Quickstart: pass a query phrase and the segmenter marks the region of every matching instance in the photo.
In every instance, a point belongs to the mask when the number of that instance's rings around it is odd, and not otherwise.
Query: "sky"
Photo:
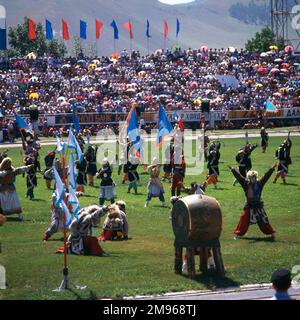
[[[196,1],[194,0],[158,0],[159,2],[172,5],[187,3],[190,3]]]

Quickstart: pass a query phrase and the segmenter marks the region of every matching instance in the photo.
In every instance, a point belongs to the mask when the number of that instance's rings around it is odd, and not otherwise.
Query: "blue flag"
[[[164,139],[168,137],[172,136],[176,133],[175,132],[171,124],[163,107],[161,106],[159,107],[158,124],[158,130],[157,143],[157,147],[161,147],[162,144]]]
[[[72,189],[76,190],[76,179],[77,175],[75,167],[75,162],[73,153],[71,153],[69,161],[68,175],[69,179],[69,184]]]
[[[180,23],[178,18],[177,17],[176,28],[176,36],[177,38],[180,31]]]
[[[74,127],[77,133],[81,132],[80,131],[80,127],[78,118],[76,112],[77,107],[76,104],[72,104],[72,114]]]
[[[7,50],[7,42],[6,29],[4,29],[0,28],[0,50]]]
[[[266,103],[266,111],[276,111],[277,110],[275,106],[270,102],[272,101],[267,100]]]
[[[141,158],[142,149],[140,133],[139,134],[138,117],[136,111],[136,107],[134,106],[133,105],[126,120],[125,127],[124,125],[123,132],[123,140],[128,139],[133,144],[134,152],[136,157]]]
[[[150,24],[148,18],[147,20],[147,25],[146,34],[147,38],[151,38],[150,31]]]
[[[6,10],[4,6],[0,6],[0,50],[7,50],[7,39],[6,22]]]
[[[26,130],[24,131],[28,132],[32,133],[32,129],[31,127],[22,117],[15,113],[15,117],[17,126],[20,130]]]
[[[55,167],[53,167],[53,173],[55,181],[55,193],[56,199],[55,206],[57,206],[62,202],[65,195],[66,190],[65,186],[62,181]]]
[[[80,21],[80,38],[83,39],[87,39],[87,23],[85,21],[81,20]]]
[[[111,26],[114,30],[114,39],[119,39],[119,33],[115,20],[113,20],[110,25],[111,25]]]
[[[49,40],[53,40],[53,32],[52,25],[50,21],[46,19],[46,39]]]
[[[70,128],[68,140],[68,149],[71,149],[75,150],[79,163],[83,160],[84,156],[82,152],[78,142],[73,133],[72,128]]]

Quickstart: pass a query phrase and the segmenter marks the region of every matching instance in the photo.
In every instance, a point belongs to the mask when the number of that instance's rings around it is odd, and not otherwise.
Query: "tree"
[[[67,53],[67,49],[65,45],[61,40],[54,39],[50,41],[49,40],[47,51],[48,54],[54,57],[60,58],[58,57],[64,57]]]
[[[39,57],[44,55],[45,53],[52,55],[56,57],[62,57],[66,54],[67,50],[65,45],[61,41],[55,40],[47,41],[41,23],[37,23],[35,26],[36,36],[36,40],[29,40],[28,35],[28,17],[24,17],[24,24],[19,24],[15,27],[10,27],[8,33],[8,39],[10,47],[9,51],[10,57],[23,57],[32,52],[36,53]]]
[[[72,54],[75,58],[79,58],[79,59],[83,57],[84,53],[84,47],[80,38],[76,36],[73,39]]]
[[[252,52],[257,51],[261,53],[262,52],[266,52],[270,50],[269,48],[272,44],[278,46],[279,50],[282,50],[284,47],[284,40],[274,41],[275,36],[270,28],[266,27],[261,30],[261,32],[257,32],[253,38],[247,41],[246,45],[245,46],[246,50]]]

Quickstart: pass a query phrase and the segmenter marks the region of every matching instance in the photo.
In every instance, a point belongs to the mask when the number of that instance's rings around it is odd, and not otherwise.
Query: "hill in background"
[[[233,46],[239,48],[244,47],[245,42],[257,32],[262,26],[248,24],[231,16],[230,11],[231,7],[241,1],[233,0],[197,0],[192,3],[172,6],[161,3],[157,0],[84,0],[54,0],[50,1],[42,0],[4,0],[0,2],[7,8],[7,26],[14,26],[22,21],[25,15],[44,25],[46,17],[51,21],[57,37],[61,37],[61,18],[67,20],[69,24],[71,37],[79,34],[79,19],[87,20],[88,25],[88,38],[87,43],[95,45],[95,18],[102,20],[104,24],[102,37],[97,43],[98,55],[110,54],[114,51],[113,40],[113,31],[109,24],[115,19],[120,32],[120,38],[116,43],[117,51],[130,47],[128,33],[123,26],[128,19],[132,20],[134,34],[133,49],[139,49],[143,53],[147,53],[146,20],[150,20],[151,27],[150,52],[164,47],[163,34],[163,20],[167,19],[169,26],[169,38],[165,47],[170,48],[177,43],[176,38],[176,17],[181,21],[181,29],[178,44],[183,48],[198,48],[204,45],[214,48]],[[72,41],[68,42],[68,47],[72,47]],[[251,1],[242,1],[246,5]]]

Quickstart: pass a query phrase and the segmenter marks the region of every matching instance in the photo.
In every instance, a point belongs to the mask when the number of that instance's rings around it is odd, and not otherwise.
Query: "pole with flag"
[[[6,11],[5,7],[1,5],[0,8],[0,50],[7,50],[7,40],[6,23]]]
[[[80,21],[80,38],[86,40],[87,38],[87,23],[85,21],[81,20]]]
[[[99,40],[101,36],[101,31],[103,27],[103,25],[102,21],[101,21],[97,19],[95,19],[95,24],[96,34],[96,41],[97,55],[98,57],[98,42],[97,40]]]
[[[150,23],[148,19],[147,20],[147,26],[146,30],[147,44],[147,52],[149,56],[149,39],[151,38],[150,31]]]
[[[130,20],[126,22],[125,21],[124,28],[129,32],[130,44],[130,52],[132,52],[132,48],[133,34],[132,25]]]
[[[34,20],[33,20],[29,18],[28,21],[28,36],[29,40],[36,40],[36,35],[35,24]]]
[[[159,109],[158,120],[158,125],[157,123],[158,128],[158,132],[156,144],[160,150],[165,139],[174,135],[176,133],[175,132],[169,120],[165,111],[164,107],[160,105]]]
[[[77,107],[76,103],[73,103],[72,106],[72,116],[73,120],[74,128],[78,134],[80,131],[80,127],[78,118],[76,112]]]
[[[176,24],[176,32],[177,46],[179,43],[178,38],[180,30],[180,22],[178,18],[177,17]]]
[[[120,39],[119,38],[119,33],[117,25],[115,21],[116,20],[113,20],[110,25],[111,25],[112,29],[113,27],[114,35],[114,51],[116,54],[116,40]]]
[[[53,41],[53,32],[52,25],[50,21],[46,19],[46,39],[51,41],[52,39]]]
[[[70,39],[69,32],[68,24],[63,18],[62,20],[62,34],[63,40],[68,41]]]
[[[122,135],[120,140],[122,141],[124,146],[126,144],[128,139],[132,144],[132,146],[134,153],[135,157],[139,158],[142,163],[143,159],[143,151],[142,140],[140,135],[138,122],[138,118],[136,110],[136,104],[133,104],[129,113],[126,119],[125,124],[123,128],[121,133]]]
[[[166,49],[166,42],[168,38],[168,24],[166,20],[164,20],[164,52]]]
[[[21,134],[22,144],[24,152],[26,148],[26,147],[24,135],[24,132],[27,133],[33,137],[34,135],[31,125],[28,124],[22,117],[15,113],[14,113],[16,121],[17,126]]]

